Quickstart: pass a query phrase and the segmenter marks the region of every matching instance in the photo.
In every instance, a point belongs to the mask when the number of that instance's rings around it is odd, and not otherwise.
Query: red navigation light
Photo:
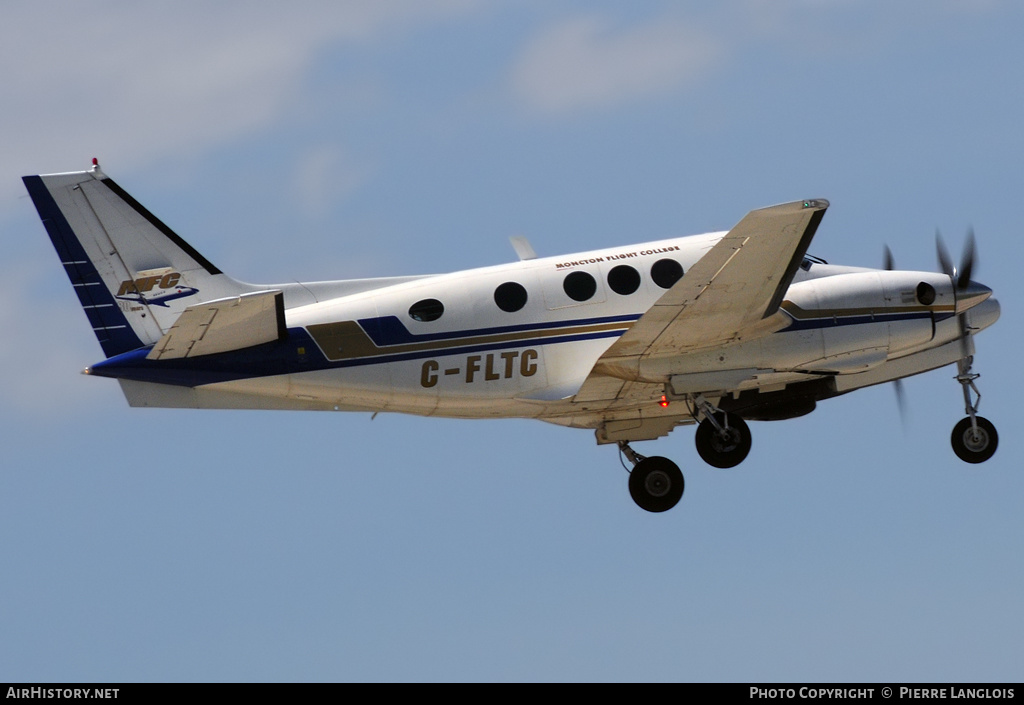
[[[667,398],[667,396],[663,394],[660,399],[659,404],[662,408],[664,408],[668,407],[670,402]]]

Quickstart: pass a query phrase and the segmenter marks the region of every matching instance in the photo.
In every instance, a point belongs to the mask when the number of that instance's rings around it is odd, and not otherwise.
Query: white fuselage
[[[724,236],[724,232],[532,260],[442,275],[427,276],[296,306],[316,286],[285,285],[287,328],[306,330],[315,349],[302,350],[303,355],[328,360],[307,371],[253,377],[201,386],[201,391],[276,398],[315,408],[398,412],[455,417],[529,417],[589,428],[617,413],[679,414],[678,409],[658,411],[659,396],[720,395],[757,389],[769,392],[816,377],[834,377],[839,393],[953,363],[961,356],[950,278],[936,273],[873,270],[804,262],[782,304],[785,327],[762,337],[701,353],[649,359],[631,380],[637,390],[632,400],[581,403],[573,398],[603,352],[667,291],[652,279],[652,267],[661,260],[673,260],[687,270]],[[635,270],[641,280],[633,293],[617,294],[608,281],[611,270],[624,265]],[[508,312],[496,304],[496,290],[509,282],[520,285],[527,295],[522,307]],[[593,279],[593,293],[581,301],[566,292],[566,277],[581,272]],[[998,303],[991,299],[970,311],[972,327],[982,329],[998,318]],[[433,320],[418,320],[409,312],[423,301],[440,302],[444,310]],[[924,281],[938,293],[927,305],[915,298],[915,288]],[[317,297],[330,296],[330,286],[324,285]],[[436,303],[426,317],[437,314]]]

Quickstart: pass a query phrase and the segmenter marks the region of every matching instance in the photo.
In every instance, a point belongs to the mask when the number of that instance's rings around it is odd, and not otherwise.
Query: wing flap
[[[277,340],[285,336],[283,292],[277,290],[250,293],[190,306],[185,309],[167,332],[155,345],[146,357],[151,360],[162,360],[201,356],[241,349]]]

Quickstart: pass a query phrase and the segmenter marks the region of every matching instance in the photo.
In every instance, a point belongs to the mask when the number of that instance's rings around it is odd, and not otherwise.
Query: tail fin
[[[107,358],[157,342],[187,305],[248,292],[252,287],[230,279],[96,167],[89,171],[26,177],[22,178]]]

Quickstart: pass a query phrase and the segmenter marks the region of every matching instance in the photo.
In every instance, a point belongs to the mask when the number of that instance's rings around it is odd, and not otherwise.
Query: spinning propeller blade
[[[961,266],[957,277],[956,286],[957,290],[965,290],[969,285],[976,255],[975,237],[973,228],[969,229],[961,260]]]
[[[944,242],[938,229],[936,229],[936,252],[940,270],[952,279],[955,275],[956,271]]]
[[[973,228],[968,230],[962,255],[959,269],[954,266],[940,234],[936,229],[936,250],[940,269],[949,276],[953,287],[958,310],[960,310],[961,298],[968,290],[971,285],[971,278],[976,260],[976,240]],[[965,310],[957,316],[960,332],[961,355],[964,361],[969,357],[969,351],[967,339],[969,332]]]
[[[905,390],[901,378],[893,380],[894,391],[901,421],[904,431],[906,431],[907,421],[907,408]]]
[[[890,249],[886,244],[884,250],[884,269],[888,271],[893,271],[895,268],[894,258]]]
[[[893,379],[893,389],[896,393],[896,406],[899,410],[899,418],[903,425],[903,430],[906,431],[906,396],[903,390],[903,379]],[[893,255],[893,251],[886,245],[885,253],[883,257],[883,262],[887,272],[892,272],[896,267],[896,259]]]

